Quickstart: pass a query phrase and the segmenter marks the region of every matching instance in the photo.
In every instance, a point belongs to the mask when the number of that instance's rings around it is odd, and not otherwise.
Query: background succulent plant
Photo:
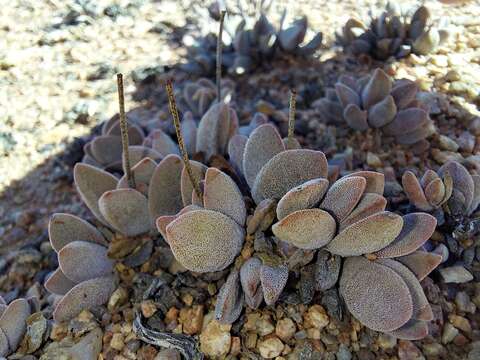
[[[366,54],[380,60],[385,60],[390,57],[402,58],[408,56],[411,52],[420,55],[425,55],[436,51],[448,38],[448,31],[444,28],[440,28],[432,23],[429,10],[424,6],[420,6],[410,17],[401,11],[399,4],[390,2],[382,13],[377,17],[372,18],[369,26],[364,25],[362,22],[356,19],[349,19],[345,25],[339,38],[341,43],[355,55]]]
[[[436,131],[432,121],[429,117],[428,107],[416,99],[418,88],[414,82],[402,79],[394,82],[382,69],[376,69],[371,75],[357,79],[347,76],[341,76],[335,87],[335,91],[328,89],[326,97],[318,100],[314,103],[321,111],[326,120],[338,123],[345,121],[353,130],[364,131],[370,128],[379,128],[385,136],[393,136],[398,144],[411,145],[421,142]]]
[[[26,321],[33,311],[32,306],[27,299],[21,298],[14,300],[7,305],[4,299],[0,295],[0,356],[5,357],[15,351],[24,335],[27,327]]]

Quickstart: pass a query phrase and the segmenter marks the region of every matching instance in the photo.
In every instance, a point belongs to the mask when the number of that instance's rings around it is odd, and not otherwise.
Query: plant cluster
[[[27,329],[27,319],[35,310],[35,305],[32,300],[21,298],[14,300],[7,305],[4,299],[0,296],[0,357],[5,357],[15,351],[19,345]]]
[[[448,38],[448,31],[444,28],[439,26],[431,21],[430,13],[425,6],[421,6],[410,16],[401,12],[400,6],[394,3],[390,2],[382,13],[377,17],[372,18],[369,26],[354,18],[348,20],[339,36],[340,43],[355,55],[369,55],[376,59],[385,60],[391,57],[402,58],[407,56],[412,53],[419,55],[424,55],[435,52]]]
[[[313,105],[318,107],[326,121],[337,123],[346,122],[353,130],[364,131],[371,128],[380,130],[383,135],[393,137],[397,143],[405,145],[412,145],[423,141],[435,132],[435,127],[429,116],[429,107],[417,99],[418,87],[414,82],[404,79],[394,81],[382,69],[375,69],[372,74],[356,79],[349,76],[341,76],[333,89],[326,90],[326,97],[316,101]]]

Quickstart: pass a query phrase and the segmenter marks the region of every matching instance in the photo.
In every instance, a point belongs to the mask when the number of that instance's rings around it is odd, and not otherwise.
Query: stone
[[[336,354],[337,358],[337,360],[350,360],[352,359],[352,355],[348,347],[344,344],[340,344],[339,349]]]
[[[394,347],[397,343],[397,339],[391,335],[382,333],[380,333],[378,338],[377,341],[378,346],[383,349],[390,349]]]
[[[464,317],[458,315],[451,314],[448,318],[450,322],[452,325],[466,333],[471,333],[472,329],[472,328],[468,320]]]
[[[154,360],[181,360],[181,355],[177,350],[173,349],[164,349],[166,350],[162,350],[155,356]]]
[[[455,299],[455,303],[458,309],[459,310],[466,313],[471,313],[471,314],[475,313],[476,307],[474,303],[470,301],[470,298],[466,291],[459,291],[456,295]]]
[[[451,342],[459,333],[459,330],[455,328],[452,324],[448,323],[444,326],[443,330],[441,340],[443,344],[447,344]]]
[[[314,305],[309,307],[308,311],[304,314],[304,324],[305,328],[309,328],[322,329],[329,324],[329,318],[324,308],[320,305]]]
[[[123,334],[119,333],[114,333],[111,339],[110,343],[110,347],[111,347],[116,350],[121,351],[124,347],[125,345],[124,338]]]
[[[200,347],[202,352],[206,355],[212,357],[222,357],[228,354],[230,350],[231,342],[231,337],[230,333],[231,325],[227,324],[222,324],[215,320],[211,320],[205,327],[202,331],[200,335]]]
[[[112,294],[108,302],[107,307],[110,312],[113,312],[118,309],[124,304],[125,304],[128,299],[128,292],[125,288],[121,287],[118,287]]]
[[[184,333],[190,335],[198,334],[202,329],[204,314],[204,305],[195,305],[191,308],[181,308],[179,316],[179,322],[182,324]]]
[[[149,318],[153,316],[157,311],[157,308],[153,300],[145,300],[140,305],[142,313],[144,317]]]
[[[427,344],[423,344],[423,354],[427,356],[428,357],[436,357],[442,355],[445,351],[444,347],[441,344],[437,343],[425,343]]]
[[[271,359],[275,358],[281,354],[284,348],[284,345],[280,339],[274,336],[259,342],[257,346],[261,356],[266,359]]]
[[[473,275],[461,265],[458,265],[450,267],[438,269],[445,283],[464,283],[473,280]]]
[[[425,358],[420,351],[414,344],[413,342],[404,340],[399,340],[398,352],[398,356],[400,360],[425,360]]]
[[[294,322],[289,318],[285,318],[278,321],[275,328],[275,333],[281,340],[286,342],[287,341],[293,337],[296,331],[296,327]]]

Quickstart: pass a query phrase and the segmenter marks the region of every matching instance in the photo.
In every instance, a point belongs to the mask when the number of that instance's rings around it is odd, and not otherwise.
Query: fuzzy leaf
[[[392,96],[389,95],[376,104],[371,107],[368,112],[368,121],[369,125],[375,128],[379,128],[391,123],[394,119],[397,113],[397,108],[394,100]]]
[[[129,145],[141,145],[144,139],[144,134],[142,130],[139,126],[127,123]],[[101,131],[106,135],[113,135],[118,137],[122,136],[121,135],[120,121],[116,117],[115,120],[112,124],[107,125],[106,132]]]
[[[428,211],[432,210],[432,206],[428,202],[426,198],[423,190],[420,183],[415,175],[410,171],[406,171],[402,177],[402,182],[403,188],[408,197],[410,202],[416,207],[421,210]]]
[[[173,141],[171,137],[166,134],[163,130],[157,129],[152,132],[149,136],[152,142],[152,148],[158,152],[164,157],[170,154],[180,155],[178,145]]]
[[[205,178],[204,197],[203,195],[205,209],[218,211],[230,217],[234,220],[241,226],[245,225],[246,215],[246,209],[243,197],[238,187],[230,177],[216,168],[208,168],[206,172]]]
[[[284,195],[291,189],[313,179],[320,178],[326,178],[328,174],[328,165],[325,156],[322,152],[302,149],[284,151],[276,155],[262,168],[255,181],[252,191],[252,196],[257,204],[267,198],[279,200]]]
[[[375,193],[379,195],[383,195],[385,182],[385,177],[383,173],[372,171],[359,171],[346,175],[345,177],[355,176],[362,177],[366,180],[366,185],[364,193]]]
[[[369,127],[367,120],[368,115],[366,111],[362,110],[358,106],[353,104],[349,104],[343,111],[343,116],[350,127],[355,130],[360,131],[366,131]]]
[[[478,175],[472,175],[472,179],[474,183],[474,190],[472,202],[468,211],[469,215],[470,214],[475,211],[480,203],[480,176]]]
[[[132,167],[134,166],[143,159],[148,157],[156,161],[160,160],[162,159],[162,155],[153,149],[142,146],[129,146],[128,150],[129,156],[130,164]]]
[[[57,268],[47,280],[44,285],[48,291],[57,295],[64,295],[76,284],[64,275],[60,268]]]
[[[440,178],[435,171],[428,169],[424,174],[421,179],[420,181],[421,185],[422,188],[426,188],[427,185],[431,182],[437,179],[441,179]]]
[[[471,205],[474,196],[475,186],[474,182],[471,176],[468,171],[464,166],[457,162],[453,161],[449,161],[441,167],[438,171],[439,176],[443,177],[447,171],[452,178],[453,182],[453,188],[458,191],[462,194],[464,198],[464,202],[461,206],[467,211]]]
[[[335,235],[336,225],[335,219],[327,212],[319,209],[308,209],[296,211],[290,214],[277,223],[273,225],[272,230],[276,237],[301,249],[317,249],[329,243]]]
[[[86,164],[81,163],[77,163],[74,168],[74,182],[79,193],[83,201],[86,205],[99,220],[108,225],[108,222],[103,217],[98,206],[98,201],[105,192],[115,189],[118,181],[117,178],[107,172]]]
[[[384,99],[390,92],[392,87],[392,83],[390,77],[382,70],[377,68],[373,73],[370,79],[363,89],[361,95],[363,107],[367,109]]]
[[[433,253],[429,253],[424,251],[416,251],[408,255],[400,257],[396,259],[406,266],[415,274],[417,278],[421,281],[426,277],[440,264],[442,260],[442,256]]]
[[[48,230],[51,245],[56,252],[59,252],[64,246],[73,241],[82,240],[107,246],[108,244],[102,235],[94,226],[80,218],[70,214],[56,213],[50,219]]]
[[[349,104],[353,104],[357,106],[360,106],[360,98],[358,94],[351,88],[341,83],[337,83],[335,86],[336,93],[341,104],[344,108],[348,106]]]
[[[428,183],[424,190],[425,196],[428,202],[434,206],[439,206],[442,202],[445,196],[445,187],[442,180],[439,178],[437,178]]]
[[[101,212],[104,217],[110,224],[114,228],[126,236],[136,236],[149,231],[151,227],[151,221],[148,206],[147,198],[138,191],[131,189],[117,189],[105,193],[99,200],[99,207]]]
[[[363,196],[359,203],[353,211],[345,218],[341,221],[339,231],[343,231],[347,227],[367,217],[377,213],[383,212],[385,209],[387,204],[387,200],[382,196],[375,193],[370,193],[366,192]]]
[[[376,256],[382,258],[390,258],[408,255],[408,254],[412,253],[423,245],[432,235],[435,230],[437,222],[434,216],[424,213],[411,213],[403,216],[403,227],[401,232],[393,242],[383,249],[375,253]]]
[[[226,281],[219,291],[215,307],[215,317],[217,321],[226,324],[230,324],[236,321],[240,315],[243,309],[244,297],[240,287],[239,277],[239,273],[237,270],[233,270],[228,277]]]
[[[53,313],[54,322],[61,322],[69,320],[78,315],[83,310],[88,309],[105,304],[109,299],[116,287],[116,279],[112,276],[107,276],[93,279],[82,282],[71,289],[58,303]]]
[[[245,146],[243,158],[243,173],[248,184],[252,187],[257,176],[265,164],[276,155],[284,150],[284,146],[281,137],[276,128],[276,127],[270,124],[265,124],[256,128],[249,137]]]
[[[398,329],[395,330],[388,333],[394,337],[400,339],[413,341],[414,340],[419,340],[427,336],[429,331],[428,330],[428,323],[420,320],[411,319],[404,325]]]
[[[366,187],[366,181],[364,177],[350,176],[336,181],[329,189],[319,207],[322,209],[326,210],[332,214],[339,223],[347,216],[348,216],[358,203],[361,198]]]
[[[280,31],[278,35],[278,38],[281,48],[287,51],[294,51],[303,40],[305,36],[307,28],[307,19],[304,15],[304,17],[300,19],[295,21],[292,26]]]
[[[242,228],[229,217],[218,212],[209,210],[194,210],[180,216],[166,227],[166,231],[168,242],[176,259],[185,267],[191,271],[202,272],[220,271],[224,269],[234,261],[235,257],[240,252],[244,239],[244,232]]]
[[[10,353],[10,347],[9,349],[8,339],[4,331],[0,328],[0,356],[5,357]],[[1,312],[0,315],[1,317]]]
[[[192,204],[192,193],[194,193],[194,189],[187,171],[185,167],[183,167],[181,173],[181,179],[180,183],[181,187],[181,195],[183,206],[187,206]],[[200,182],[203,181],[207,167],[201,163],[196,161],[190,160],[191,168],[195,179]]]
[[[406,133],[401,133],[395,137],[397,143],[404,145],[412,145],[426,138],[435,133],[435,127],[431,121],[428,121],[422,125],[414,130],[410,132]]]
[[[260,272],[262,265],[262,261],[255,257],[251,257],[243,264],[240,270],[240,280],[243,291],[245,295],[245,300],[248,306],[254,309],[259,307],[263,299],[263,292],[260,281]]]
[[[145,195],[149,194],[148,193],[148,187],[153,174],[157,165],[155,161],[149,158],[145,158],[137,163],[132,169],[135,181],[136,188],[135,189]],[[117,185],[117,189],[125,188],[129,188],[128,180],[125,174],[119,181]]]
[[[105,276],[111,274],[115,262],[107,257],[107,248],[103,246],[83,241],[74,241],[65,246],[59,251],[58,256],[59,267],[64,275],[69,279],[76,283],[95,278]]]
[[[262,265],[260,272],[260,277],[265,303],[268,305],[273,305],[277,301],[283,290],[287,282],[289,272],[287,266],[283,265],[277,267],[273,267],[266,265]]]
[[[412,319],[427,321],[433,320],[433,312],[427,299],[420,283],[414,274],[405,266],[399,262],[391,259],[379,259],[378,263],[388,267],[393,270],[403,279],[409,290],[412,300],[413,312]]]
[[[91,147],[90,150],[95,160],[99,162],[104,165],[119,161],[121,161],[122,155],[122,145],[121,138],[118,136],[103,135],[105,136],[96,136],[91,143]]]
[[[411,317],[413,313],[412,299],[408,287],[400,276],[393,270],[376,262],[369,261],[364,256],[347,258],[344,263],[342,273],[340,280],[339,291],[345,302],[349,311],[364,325],[373,330],[384,332],[395,330],[404,325]]]
[[[418,90],[416,83],[409,81],[404,83],[394,86],[390,94],[394,98],[396,106],[400,110],[405,108],[414,100]]]
[[[279,201],[276,210],[278,220],[281,220],[288,215],[298,210],[310,209],[318,206],[324,195],[328,187],[329,182],[326,179],[320,178],[308,181],[303,184],[288,191]]]
[[[326,249],[332,253],[345,257],[361,255],[376,252],[390,244],[400,233],[403,225],[402,217],[388,211],[384,211],[370,216],[359,221],[347,227],[342,231],[327,245]]]
[[[228,147],[228,151],[229,159],[232,164],[239,175],[243,175],[243,160],[245,147],[248,139],[246,136],[240,135],[235,135],[230,139]]]
[[[26,299],[20,298],[11,302],[0,318],[0,326],[8,340],[8,344],[11,351],[16,350],[26,331],[26,321],[31,312],[30,305]]]
[[[188,154],[193,155],[196,149],[197,125],[191,113],[186,113],[183,118],[181,124],[181,132],[184,139],[185,146]]]

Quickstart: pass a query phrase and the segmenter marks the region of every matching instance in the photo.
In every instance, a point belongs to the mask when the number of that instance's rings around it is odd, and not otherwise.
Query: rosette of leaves
[[[344,27],[340,36],[340,42],[355,55],[365,54],[380,60],[385,60],[392,56],[396,58],[402,58],[407,56],[411,53],[419,55],[424,55],[435,52],[448,38],[448,32],[445,28],[440,28],[432,22],[429,10],[425,6],[421,6],[410,16],[401,13],[398,6],[394,6],[393,3],[389,3],[385,11],[379,16],[372,19],[369,26],[364,25],[361,21],[353,18],[348,20]]]
[[[480,203],[480,175],[470,174],[464,166],[454,160],[446,163],[436,172],[432,170],[427,170],[419,180],[412,171],[405,172],[402,177],[403,188],[411,204],[421,210],[431,212],[445,211],[456,224],[458,230],[463,227],[464,219],[468,222]],[[467,226],[467,232],[474,230]]]
[[[314,105],[318,107],[327,121],[338,123],[345,121],[353,130],[364,131],[370,128],[380,130],[384,135],[393,137],[397,143],[405,145],[412,145],[425,139],[435,132],[435,128],[429,116],[429,108],[416,98],[418,89],[415,83],[405,79],[394,81],[381,69],[376,69],[372,75],[356,79],[349,76],[341,76],[335,87],[335,90],[327,91],[326,97],[316,101]]]
[[[7,305],[4,299],[0,295],[0,357],[5,357],[14,352],[18,347],[27,329],[27,319],[34,310],[33,310],[32,306],[27,299],[21,298],[14,300]]]
[[[322,39],[322,33],[317,33],[308,43],[303,44],[306,36],[308,25],[307,17],[303,17],[294,21],[290,26],[283,28],[283,22],[277,30],[269,20],[263,11],[258,18],[252,22],[249,18],[236,22],[236,27],[230,30],[228,15],[225,27],[226,31],[231,37],[231,43],[222,47],[222,66],[226,67],[232,74],[242,74],[253,70],[264,61],[270,61],[277,56],[284,54],[296,56],[310,56],[321,47]],[[214,75],[216,60],[216,37],[213,33],[196,40],[197,44],[188,49],[190,61],[182,66],[184,70],[190,73],[203,76]]]

